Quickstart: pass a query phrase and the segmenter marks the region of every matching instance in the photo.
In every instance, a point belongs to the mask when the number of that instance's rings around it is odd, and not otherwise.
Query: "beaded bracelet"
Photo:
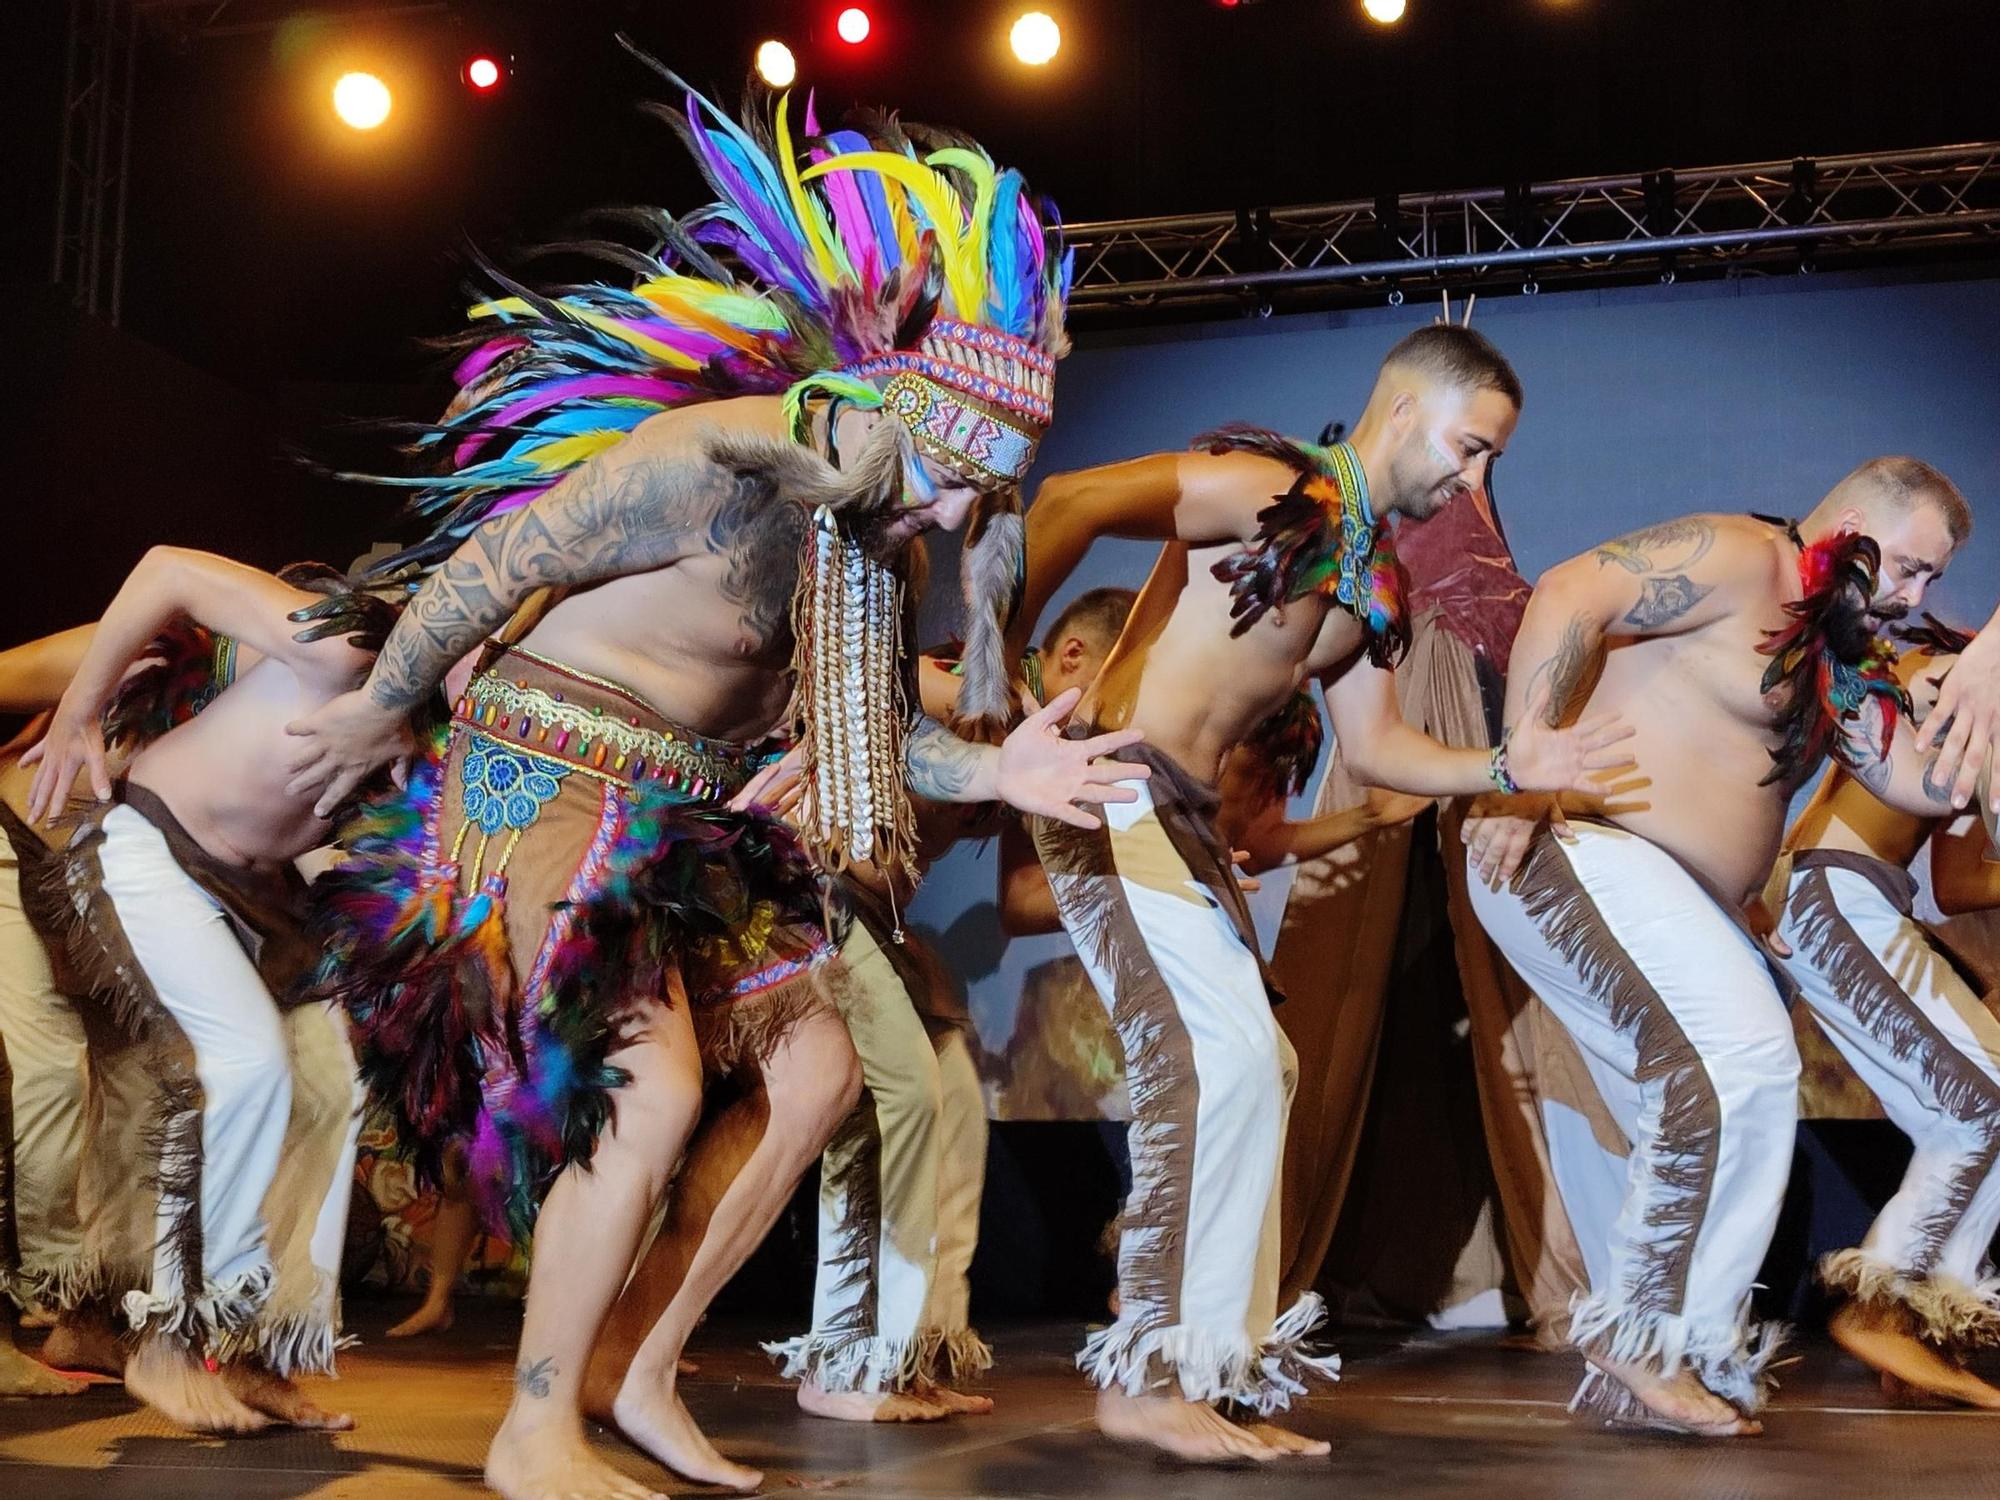
[[[1511,729],[1503,734],[1499,743],[1493,747],[1489,757],[1488,776],[1496,790],[1507,795],[1516,795],[1522,790],[1511,774],[1508,762],[1509,743],[1511,738]]]

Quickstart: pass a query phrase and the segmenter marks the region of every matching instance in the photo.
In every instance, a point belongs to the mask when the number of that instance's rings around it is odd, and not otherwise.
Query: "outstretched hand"
[[[996,796],[1023,812],[1046,816],[1086,830],[1102,827],[1101,820],[1076,806],[1080,801],[1099,804],[1136,801],[1138,792],[1130,783],[1148,780],[1151,770],[1144,765],[1102,759],[1117,751],[1142,742],[1144,735],[1130,728],[1077,741],[1063,737],[1061,730],[1081,696],[1081,689],[1071,688],[1022,721],[1001,745],[996,770]]]
[[[394,762],[399,785],[414,748],[414,738],[405,715],[379,707],[360,689],[339,696],[305,717],[287,724],[285,733],[301,741],[287,761],[287,795],[316,797],[314,815],[325,819],[377,769]]]
[[[1631,751],[1614,748],[1634,736],[1636,730],[1615,712],[1588,716],[1569,728],[1550,728],[1546,718],[1551,690],[1545,680],[1532,691],[1507,743],[1507,768],[1521,791],[1602,793],[1604,773],[1629,771],[1637,765]]]

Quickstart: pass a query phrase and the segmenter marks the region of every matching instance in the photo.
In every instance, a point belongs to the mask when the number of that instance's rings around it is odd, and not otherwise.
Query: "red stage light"
[[[481,54],[469,59],[462,70],[462,77],[466,84],[476,92],[489,92],[498,86],[505,74],[501,65],[493,56]]]
[[[836,21],[836,30],[842,40],[856,46],[866,40],[872,29],[871,18],[866,10],[857,6],[850,6],[840,12]]]

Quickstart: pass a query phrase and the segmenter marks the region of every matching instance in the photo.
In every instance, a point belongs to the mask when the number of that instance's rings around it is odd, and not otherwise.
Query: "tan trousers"
[[[0,1048],[11,1082],[0,1102],[0,1128],[9,1131],[12,1149],[11,1195],[15,1264],[0,1264],[0,1289],[57,1310],[69,1310],[92,1295],[120,1295],[144,1283],[152,1237],[152,1194],[133,1188],[152,1091],[141,1049],[97,1026],[57,985],[46,949],[22,910],[18,863],[9,844],[0,838]]]
[[[828,1391],[901,1389],[917,1379],[959,1380],[991,1366],[991,1351],[969,1324],[969,1268],[976,1245],[987,1145],[986,1107],[965,1035],[956,1024],[921,1017],[902,975],[866,924],[856,921],[842,950],[848,978],[835,992],[861,1061],[866,1093],[823,1157],[813,1330],[769,1347],[789,1377],[807,1379]]]

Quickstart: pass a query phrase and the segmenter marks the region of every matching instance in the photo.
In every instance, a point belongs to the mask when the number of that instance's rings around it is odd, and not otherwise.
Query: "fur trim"
[[[1974,1285],[1940,1274],[1912,1274],[1855,1247],[1823,1256],[1818,1268],[1820,1282],[1831,1291],[1848,1296],[1868,1311],[1898,1315],[1916,1336],[1944,1350],[1955,1353],[2000,1345],[2000,1278],[1987,1278]]]
[[[1690,1369],[1707,1389],[1749,1416],[1766,1404],[1772,1385],[1767,1369],[1789,1330],[1783,1324],[1753,1322],[1747,1292],[1734,1321],[1699,1326],[1676,1314],[1646,1311],[1598,1294],[1580,1299],[1572,1306],[1569,1339],[1576,1349],[1621,1363],[1638,1364],[1665,1377]],[[1652,1417],[1618,1382],[1593,1366],[1588,1370],[1571,1403],[1571,1411],[1616,1420]]]
[[[1220,1335],[1186,1326],[1145,1329],[1124,1319],[1090,1337],[1077,1364],[1099,1389],[1119,1388],[1135,1398],[1172,1382],[1189,1401],[1227,1401],[1266,1417],[1288,1409],[1293,1399],[1306,1393],[1308,1377],[1337,1381],[1341,1362],[1337,1355],[1310,1353],[1305,1340],[1326,1320],[1324,1301],[1309,1291],[1278,1319],[1266,1341],[1256,1345],[1234,1330]]]
[[[998,742],[1019,716],[1019,706],[1005,638],[1016,605],[1025,558],[1025,526],[1018,511],[1000,510],[990,515],[961,551],[961,585],[965,615],[965,639],[961,657],[963,685],[954,713],[952,727],[969,738]]]

